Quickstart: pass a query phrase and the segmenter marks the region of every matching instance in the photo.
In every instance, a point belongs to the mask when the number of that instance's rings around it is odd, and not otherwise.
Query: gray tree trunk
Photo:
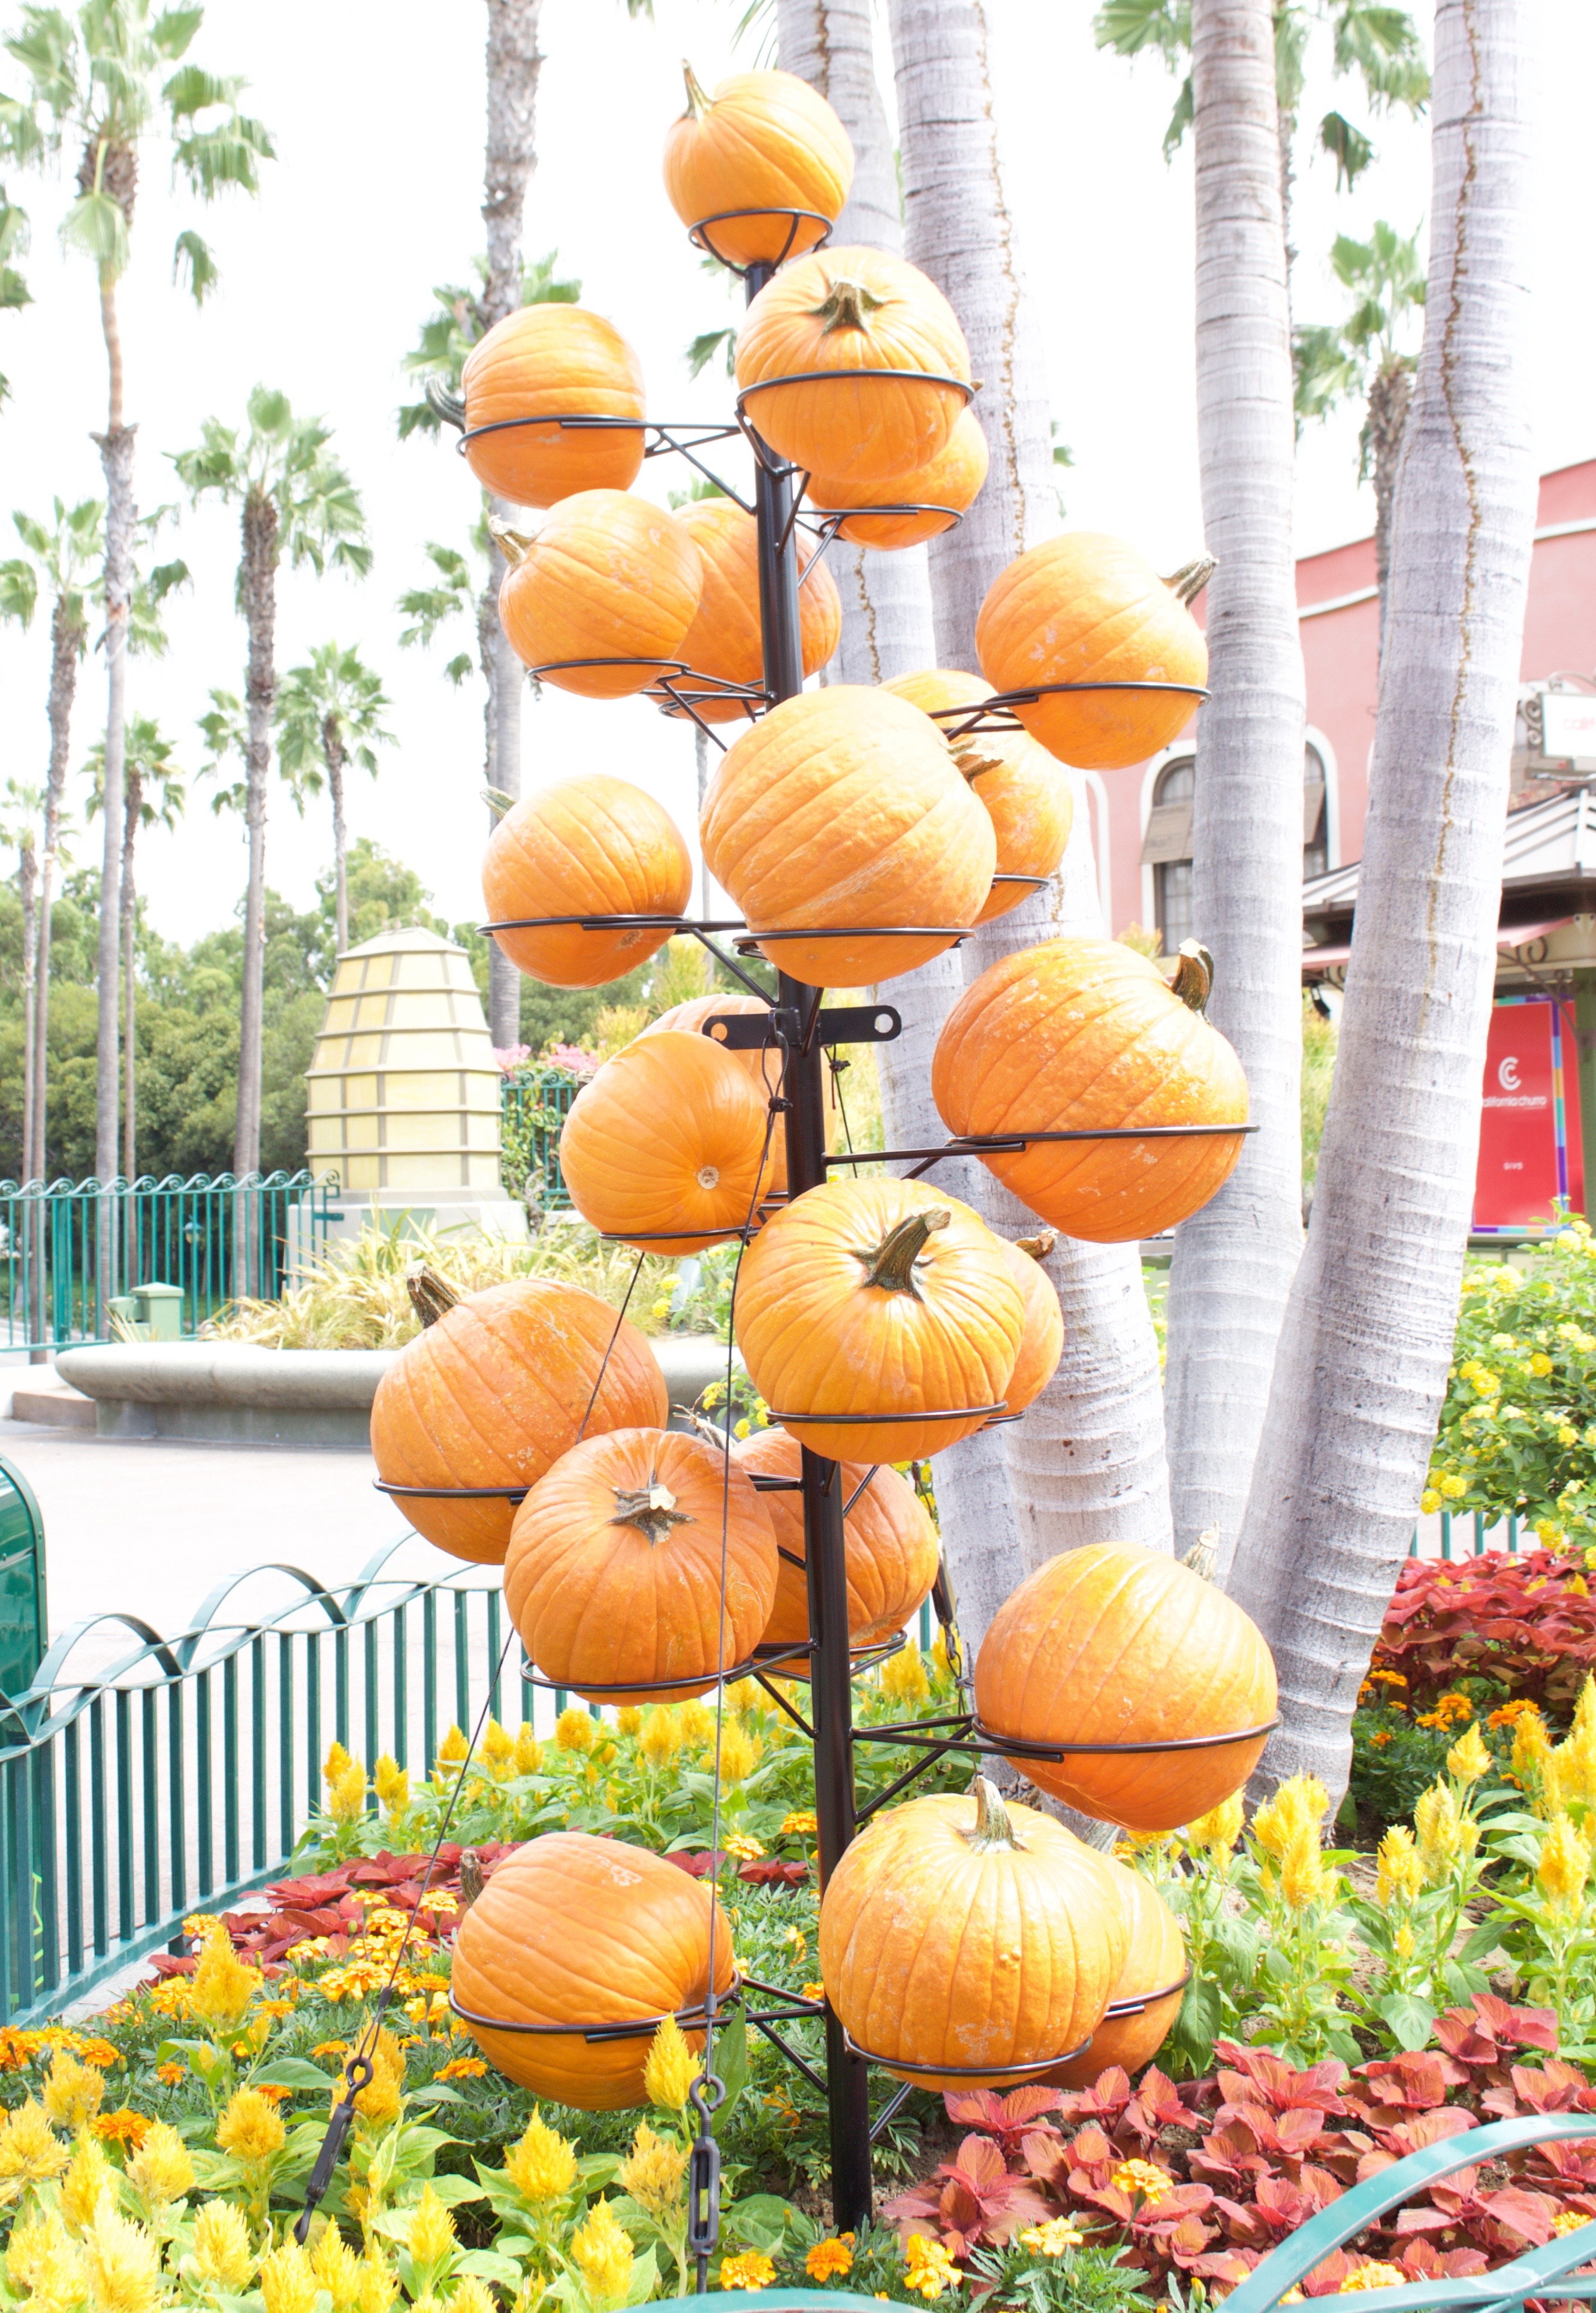
[[[136,1177],[136,898],[135,875],[136,845],[142,808],[142,774],[136,762],[127,767],[120,871],[120,936],[124,1010],[122,1162],[124,1176],[130,1181]]]
[[[1380,649],[1383,655],[1387,619],[1392,509],[1402,444],[1413,391],[1413,373],[1407,362],[1398,356],[1381,367],[1369,384],[1364,433],[1376,502],[1375,534],[1376,572],[1380,607]]]
[[[50,743],[39,868],[39,959],[35,1003],[33,1126],[24,1161],[25,1178],[43,1180],[47,1171],[51,918],[63,802],[69,761],[70,728],[79,660],[84,638],[83,624],[68,615],[65,602],[57,597],[52,615],[51,672],[48,709]]]
[[[22,1179],[28,1179],[26,1152],[32,1146],[35,1121],[33,1109],[37,1085],[34,1042],[37,1031],[36,992],[39,951],[39,858],[31,825],[20,833],[18,884],[22,919],[22,986],[24,1033]]]
[[[118,1032],[119,873],[126,729],[126,672],[136,519],[133,477],[136,429],[123,425],[123,368],[114,279],[102,273],[101,286],[101,324],[109,360],[108,430],[94,437],[100,449],[107,494],[104,576],[107,716],[103,780],[104,827],[97,951],[96,1175],[107,1183],[117,1174],[118,1128]],[[111,1233],[108,1217],[101,1230],[101,1289],[103,1299],[110,1291]]]
[[[1389,619],[1359,894],[1337,1065],[1306,1250],[1290,1297],[1231,1592],[1258,1621],[1276,1656],[1285,1724],[1266,1754],[1265,1781],[1310,1769],[1335,1792],[1346,1783],[1355,1699],[1412,1531],[1448,1371],[1474,1181],[1482,1068],[1493,996],[1504,814],[1536,497],[1530,412],[1533,145],[1538,128],[1531,9],[1516,0],[1440,0],[1435,21],[1430,265],[1424,340],[1394,503]]]
[[[242,589],[248,637],[246,814],[248,868],[244,927],[238,1107],[235,1127],[233,1170],[239,1179],[259,1169],[262,1082],[265,855],[267,796],[271,757],[271,731],[276,693],[275,642],[275,587],[279,544],[279,517],[274,500],[253,488],[245,498],[241,517]]]
[[[349,936],[344,773],[345,756],[336,717],[329,714],[323,722],[321,734],[332,813],[335,877],[335,916],[337,952],[341,955],[349,945]]]

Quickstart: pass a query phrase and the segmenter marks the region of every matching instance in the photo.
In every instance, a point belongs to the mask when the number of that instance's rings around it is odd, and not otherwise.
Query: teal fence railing
[[[569,1209],[571,1202],[557,1161],[559,1131],[580,1087],[570,1077],[561,1073],[544,1073],[521,1080],[505,1081],[502,1088],[501,1172],[504,1187],[514,1197],[523,1197],[531,1182],[534,1200],[547,1210]]]
[[[1493,1521],[1481,1512],[1458,1513],[1440,1512],[1440,1557],[1449,1561],[1459,1556],[1483,1555],[1489,1550],[1499,1549],[1516,1555],[1520,1548],[1520,1522],[1516,1516]],[[1408,1557],[1422,1556],[1421,1530],[1416,1527],[1408,1547]]]

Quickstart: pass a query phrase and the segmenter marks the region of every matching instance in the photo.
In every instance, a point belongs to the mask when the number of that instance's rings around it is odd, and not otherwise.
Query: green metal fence
[[[531,1182],[537,1201],[547,1210],[569,1209],[571,1200],[561,1174],[557,1152],[560,1130],[580,1087],[568,1075],[549,1071],[522,1080],[504,1082],[502,1088],[501,1172],[504,1187],[513,1196],[522,1197]]]

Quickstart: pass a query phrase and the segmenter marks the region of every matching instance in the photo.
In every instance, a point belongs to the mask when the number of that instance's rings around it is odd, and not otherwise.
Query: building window
[[[1194,937],[1193,908],[1192,822],[1195,789],[1195,758],[1183,756],[1166,764],[1157,778],[1142,851],[1142,865],[1153,867],[1155,917],[1163,954],[1175,954],[1182,941]],[[1325,874],[1328,865],[1327,784],[1322,759],[1311,745],[1304,751],[1302,879]]]
[[[1328,865],[1327,784],[1323,762],[1317,751],[1311,745],[1305,749],[1303,801],[1303,881],[1325,874]]]

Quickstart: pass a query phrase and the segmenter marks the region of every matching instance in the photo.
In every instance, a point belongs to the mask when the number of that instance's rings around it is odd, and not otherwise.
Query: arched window
[[[1155,918],[1164,954],[1174,954],[1182,941],[1194,937],[1193,905],[1192,821],[1195,790],[1195,757],[1171,759],[1158,775],[1142,852],[1142,864],[1153,869]],[[1328,866],[1327,784],[1323,762],[1316,749],[1310,745],[1304,750],[1302,879],[1324,874]]]
[[[1327,782],[1323,762],[1316,749],[1310,745],[1305,748],[1303,801],[1303,881],[1325,873],[1328,866]]]

